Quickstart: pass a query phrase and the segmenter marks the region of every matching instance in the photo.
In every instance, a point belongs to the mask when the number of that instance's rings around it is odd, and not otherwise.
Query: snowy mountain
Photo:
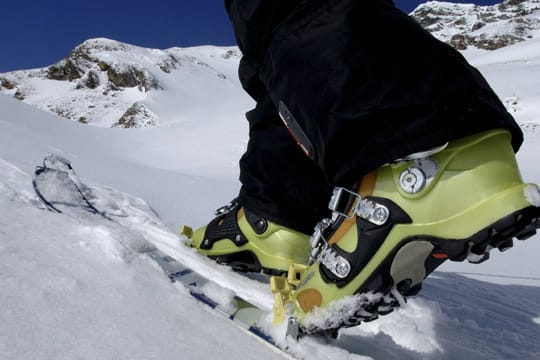
[[[208,110],[212,107],[229,111],[234,104],[250,105],[252,101],[244,96],[237,78],[237,67],[241,54],[236,47],[214,47],[174,48],[163,50],[143,48],[104,38],[89,39],[76,47],[68,56],[57,63],[44,68],[18,71],[0,74],[0,91],[41,109],[78,122],[103,127],[131,128],[164,126],[197,118],[211,117],[215,114]],[[493,50],[520,42],[534,40],[540,32],[540,0],[507,0],[500,4],[492,6],[480,6],[432,1],[419,6],[411,14],[418,22],[440,39],[461,50],[472,49]],[[514,94],[506,101],[510,111],[516,108]],[[210,105],[206,100],[207,94],[217,94]]]
[[[540,0],[506,0],[499,4],[491,6],[479,6],[472,4],[459,4],[448,2],[430,1],[417,7],[410,15],[437,38],[452,45],[459,50],[464,50],[470,47],[487,50],[494,50],[532,38],[537,34],[540,27]]]
[[[41,109],[81,123],[107,127],[137,128],[164,125],[183,120],[190,115],[182,111],[182,106],[195,103],[201,104],[200,109],[209,108],[204,102],[205,94],[210,92],[219,94],[219,106],[239,102],[240,87],[236,73],[240,52],[236,47],[224,48],[213,47],[173,48],[165,50],[147,49],[103,38],[88,40],[79,45],[64,59],[46,68],[18,71],[0,74],[0,91]],[[173,103],[180,109],[173,114],[162,112],[163,103]]]

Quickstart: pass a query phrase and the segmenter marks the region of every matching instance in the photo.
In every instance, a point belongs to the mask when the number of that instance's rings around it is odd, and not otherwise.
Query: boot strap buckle
[[[369,199],[362,197],[361,195],[342,187],[335,187],[329,205],[329,209],[333,212],[335,216],[342,216],[349,219],[357,216],[378,226],[383,225],[387,222],[390,216],[390,211],[386,206]]]

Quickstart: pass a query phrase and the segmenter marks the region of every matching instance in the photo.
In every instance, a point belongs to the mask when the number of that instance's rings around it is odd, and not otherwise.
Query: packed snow
[[[234,359],[277,359],[283,356],[258,342],[190,297],[186,289],[172,283],[144,253],[155,246],[220,283],[204,290],[225,305],[235,292],[270,312],[273,300],[266,283],[256,277],[248,278],[203,258],[184,245],[178,231],[180,224],[203,225],[212,215],[212,210],[234,198],[238,189],[238,160],[244,150],[248,131],[243,115],[253,104],[238,86],[229,86],[236,103],[222,106],[219,90],[191,102],[175,102],[182,84],[176,84],[160,107],[160,116],[170,119],[178,113],[178,119],[152,128],[131,130],[86,126],[51,114],[0,94],[0,298],[0,359]],[[538,263],[540,239],[538,235],[504,253],[493,252],[490,260],[484,264],[448,263],[426,280],[423,291],[398,311],[367,324],[341,331],[337,340],[308,337],[297,343],[283,338],[283,329],[266,327],[298,359],[540,359],[540,267]],[[525,181],[540,183],[538,156],[540,152],[540,101],[536,83],[540,72],[540,48],[536,38],[492,52],[474,51],[464,53],[483,72],[525,130],[525,143],[517,156]],[[69,158],[79,176],[92,192],[95,205],[114,215],[114,223],[91,217],[72,217],[47,211],[32,190],[32,173],[49,152]],[[211,89],[207,76],[185,80],[198,89]],[[215,48],[199,48],[211,58]]]

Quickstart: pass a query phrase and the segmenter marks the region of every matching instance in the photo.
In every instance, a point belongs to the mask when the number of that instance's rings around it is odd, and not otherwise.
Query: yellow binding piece
[[[300,264],[291,264],[288,271],[287,277],[279,276],[271,276],[270,283],[271,290],[274,295],[274,301],[273,312],[274,316],[273,321],[273,325],[280,325],[287,317],[287,304],[291,302],[291,296],[300,283],[302,275],[308,267],[308,266]]]

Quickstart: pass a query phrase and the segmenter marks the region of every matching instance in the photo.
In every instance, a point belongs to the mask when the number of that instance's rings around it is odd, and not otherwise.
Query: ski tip
[[[189,239],[191,239],[193,235],[193,230],[191,227],[184,225],[183,224],[180,230],[180,234],[185,237]]]

